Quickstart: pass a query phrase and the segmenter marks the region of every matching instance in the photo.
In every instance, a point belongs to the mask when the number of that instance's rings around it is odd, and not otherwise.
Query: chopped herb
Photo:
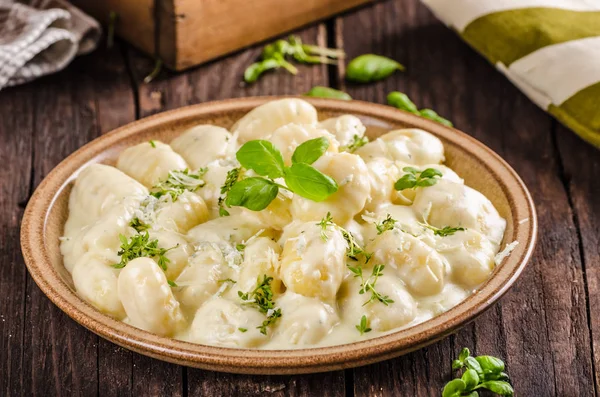
[[[175,282],[171,280],[167,280],[167,281],[169,285],[169,286],[174,287],[178,287],[178,286]]]
[[[154,80],[160,73],[161,72],[163,63],[161,59],[156,59],[155,64],[153,69],[143,80],[143,82],[147,84]]]
[[[380,235],[386,231],[391,230],[394,228],[397,221],[396,220],[392,218],[390,214],[387,214],[387,217],[380,223],[375,223],[377,231],[377,234]]]
[[[281,316],[281,310],[275,307],[275,303],[273,299],[273,292],[271,288],[271,283],[273,278],[263,274],[263,278],[261,282],[260,275],[257,279],[257,286],[253,291],[245,293],[241,291],[238,291],[238,295],[244,303],[256,307],[259,312],[265,314],[267,317],[263,324],[257,327],[263,334],[267,335],[267,327],[275,323]]]
[[[365,256],[365,264],[370,260],[371,254],[366,253],[362,247],[357,243],[352,233],[348,231],[340,226],[334,223],[330,212],[328,212],[326,216],[317,224],[321,229],[321,238],[326,242],[328,238],[327,233],[327,228],[332,227],[338,229],[346,241],[348,247],[346,255],[350,258],[354,260],[358,260],[358,256],[362,254]]]
[[[226,178],[224,184],[221,186],[220,191],[221,196],[218,198],[219,214],[221,216],[229,216],[229,212],[224,208],[224,204],[228,194],[231,189],[235,183],[239,180],[241,171],[241,167],[237,167],[232,169],[227,172]]]
[[[246,245],[244,244],[237,244],[235,248],[236,248],[236,250],[241,252],[242,251],[246,248]]]
[[[438,228],[431,225],[425,223],[421,223],[422,226],[428,229],[433,231],[434,235],[442,237],[444,237],[452,235],[456,232],[459,231],[465,231],[466,229],[462,227],[454,227],[446,226],[442,228]]]
[[[188,169],[170,171],[167,179],[153,186],[150,194],[157,199],[167,194],[171,195],[171,200],[176,201],[180,195],[187,191],[194,192],[205,185],[205,181],[201,177],[206,173],[207,169],[202,168],[194,173],[189,171]]]
[[[149,143],[152,147],[152,148],[156,148],[156,144],[154,140],[150,140]]]
[[[382,303],[387,306],[391,303],[394,303],[394,300],[390,299],[388,295],[383,295],[376,291],[375,286],[377,281],[379,277],[383,275],[383,270],[386,266],[382,264],[378,264],[373,267],[372,273],[366,281],[363,275],[362,268],[360,265],[353,267],[348,264],[347,266],[350,271],[354,274],[354,277],[360,278],[361,282],[361,287],[358,294],[364,294],[367,292],[371,292],[371,298],[364,303],[363,306],[371,302],[376,300]]]
[[[428,187],[436,184],[439,179],[443,174],[439,170],[432,168],[428,168],[422,171],[420,171],[413,167],[404,167],[403,170],[406,173],[396,182],[394,186],[396,190],[401,191],[407,189],[414,189],[418,187]]]
[[[230,278],[226,278],[228,279],[224,279],[218,280],[218,283],[223,283],[227,282],[232,284],[236,284],[236,281]]]
[[[360,335],[364,335],[363,334],[371,331],[372,329],[368,327],[368,321],[366,315],[363,315],[361,318],[360,323],[357,325],[355,325],[356,329],[360,332]]]
[[[135,217],[130,221],[129,225],[139,233],[146,231],[150,228],[150,225],[142,221],[137,217]]]
[[[246,328],[239,327],[238,330],[243,333],[247,332],[249,330]]]
[[[356,134],[355,134],[352,139],[353,139],[351,143],[348,146],[342,147],[342,151],[346,151],[352,153],[354,153],[356,150],[365,145],[369,142],[368,138],[366,136],[362,136],[362,137]]]
[[[136,234],[129,239],[125,236],[121,234],[119,236],[121,243],[120,249],[117,254],[122,258],[119,263],[112,265],[115,268],[119,269],[125,267],[128,262],[139,257],[143,257],[158,258],[158,264],[163,270],[167,270],[167,264],[171,261],[164,255],[169,251],[178,247],[178,245],[167,249],[158,247],[158,239],[150,240],[148,232],[141,234]]]

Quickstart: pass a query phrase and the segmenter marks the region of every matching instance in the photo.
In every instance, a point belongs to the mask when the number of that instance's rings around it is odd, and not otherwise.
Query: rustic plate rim
[[[427,130],[457,145],[479,159],[492,173],[509,199],[512,211],[522,212],[528,222],[514,224],[514,235],[522,235],[525,239],[505,261],[499,271],[475,293],[455,307],[432,319],[412,327],[364,341],[341,345],[293,350],[258,350],[227,348],[195,344],[158,336],[125,324],[99,312],[76,295],[52,266],[44,241],[44,231],[49,210],[57,198],[58,193],[73,177],[70,164],[77,163],[76,170],[91,162],[116,142],[150,128],[195,116],[251,108],[268,101],[292,96],[238,98],[208,102],[167,111],[132,122],[97,138],[78,149],[61,162],[44,178],[30,199],[24,213],[21,229],[21,244],[25,263],[35,282],[49,299],[75,321],[104,338],[139,353],[171,362],[205,369],[248,374],[283,374],[321,372],[364,365],[410,352],[445,337],[470,321],[487,309],[509,289],[525,268],[532,254],[537,239],[537,216],[532,198],[521,178],[500,156],[483,144],[465,133],[390,107],[356,100],[348,101],[302,97],[320,109],[358,114],[373,118],[405,123]],[[494,287],[492,281],[501,276],[503,282]]]

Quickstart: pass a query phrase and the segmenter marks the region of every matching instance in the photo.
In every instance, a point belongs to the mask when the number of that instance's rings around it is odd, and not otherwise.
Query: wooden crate
[[[110,12],[116,12],[118,16],[116,26],[116,33],[143,51],[162,60],[171,69],[182,70],[289,31],[348,9],[375,0],[105,0],[101,1],[73,0],[73,3],[105,24],[108,22]]]

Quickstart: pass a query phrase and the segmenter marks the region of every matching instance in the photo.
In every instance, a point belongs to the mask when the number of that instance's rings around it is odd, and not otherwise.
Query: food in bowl
[[[507,224],[487,198],[469,186],[452,170],[444,165],[444,147],[440,140],[426,131],[415,129],[394,130],[368,143],[361,119],[350,115],[319,121],[315,107],[300,99],[282,99],[259,106],[240,119],[230,130],[210,125],[200,125],[187,130],[169,144],[151,140],[123,150],[114,166],[93,163],[78,174],[69,198],[69,214],[60,243],[66,269],[71,273],[77,294],[103,313],[151,333],[202,344],[240,348],[287,349],[343,344],[370,338],[421,323],[457,305],[486,281],[505,252],[498,254]]]

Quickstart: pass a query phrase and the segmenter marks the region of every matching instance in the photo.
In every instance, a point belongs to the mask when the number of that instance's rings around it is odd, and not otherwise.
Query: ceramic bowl
[[[496,268],[490,279],[462,303],[442,314],[421,324],[383,336],[354,343],[335,346],[294,350],[255,350],[226,348],[194,344],[155,335],[125,324],[99,312],[76,295],[70,275],[64,267],[58,243],[67,215],[69,194],[73,181],[82,168],[92,163],[113,163],[120,152],[126,147],[152,139],[168,142],[184,130],[196,124],[209,123],[228,128],[238,119],[256,106],[277,98],[261,97],[226,100],[196,105],[165,112],[128,124],[89,143],[68,157],[46,176],[29,201],[22,223],[21,240],[25,262],[34,280],[51,301],[77,322],[103,338],[139,353],[174,363],[211,370],[252,374],[283,374],[321,372],[359,366],[399,356],[428,345],[456,331],[494,304],[518,278],[530,258],[536,239],[537,223],[534,205],[525,185],[512,168],[493,151],[464,133],[395,109],[391,107],[358,101],[342,101],[322,99],[306,99],[318,109],[320,119],[349,113],[360,117],[367,128],[367,136],[374,138],[389,130],[406,127],[417,127],[431,132],[443,141],[446,151],[447,163],[471,186],[489,198],[507,223],[503,245],[516,240],[519,244],[506,260]]]

